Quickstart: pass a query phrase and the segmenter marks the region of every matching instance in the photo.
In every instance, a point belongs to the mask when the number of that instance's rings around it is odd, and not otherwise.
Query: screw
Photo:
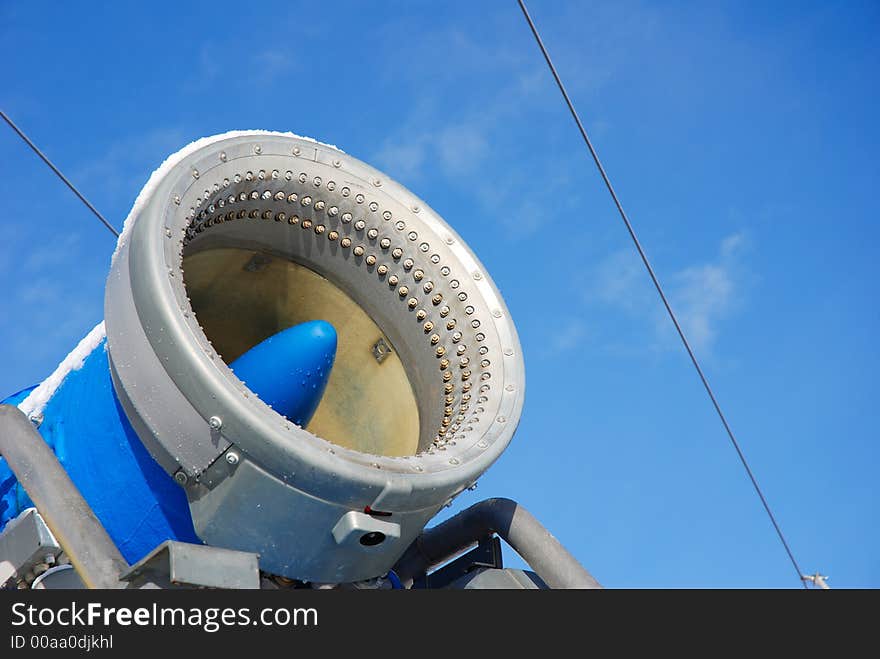
[[[185,485],[188,480],[187,474],[181,469],[176,472],[173,477],[176,482],[181,485]]]
[[[226,454],[225,458],[227,463],[231,465],[235,465],[239,463],[240,458],[237,452],[231,451]]]
[[[222,419],[217,416],[212,416],[209,420],[209,426],[214,430],[220,430],[222,426]]]

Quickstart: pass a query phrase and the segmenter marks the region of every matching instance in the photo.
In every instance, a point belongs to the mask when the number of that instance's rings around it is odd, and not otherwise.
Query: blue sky
[[[233,129],[289,130],[330,142],[384,170],[430,203],[472,245],[505,296],[520,333],[527,366],[527,401],[517,436],[502,458],[450,512],[492,495],[521,501],[608,587],[798,587],[794,572],[671,327],[513,0],[485,2],[266,2],[243,11],[239,2],[56,3],[0,1],[0,104],[118,228],[149,174],[166,156],[196,138]],[[878,230],[880,6],[870,2],[531,2],[530,9],[612,178],[804,571],[828,573],[832,587],[880,587],[878,405]],[[0,125],[0,395],[40,381],[102,316],[103,290],[114,239],[9,130]]]

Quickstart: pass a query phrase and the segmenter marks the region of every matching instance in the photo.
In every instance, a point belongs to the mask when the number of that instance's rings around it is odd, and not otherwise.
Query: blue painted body
[[[199,542],[194,530],[185,493],[148,453],[129,423],[115,395],[110,375],[106,344],[103,340],[85,360],[81,368],[69,374],[45,407],[39,431],[129,563],[137,561],[166,539]],[[0,520],[4,523],[32,504],[3,461],[0,466]]]
[[[110,375],[106,344],[103,340],[85,360],[81,369],[70,372],[45,407],[39,431],[129,563],[137,562],[158,545],[169,539],[198,543],[184,490],[155,462],[137,436],[116,397]],[[322,321],[314,321],[284,330],[254,347],[231,365],[235,373],[258,395],[280,413],[301,425],[307,423],[320,401],[335,357],[336,333],[332,326]],[[0,456],[0,530],[23,510],[34,505]],[[3,403],[17,405],[31,392],[33,386],[5,399]]]

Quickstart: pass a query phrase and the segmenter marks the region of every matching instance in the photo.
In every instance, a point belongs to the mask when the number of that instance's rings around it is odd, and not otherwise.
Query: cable
[[[767,502],[730,426],[688,341],[653,269],[621,204],[608,176],[564,86],[523,0],[517,0],[527,22],[584,140],[632,240],[670,317],[685,348],[702,382],[740,460],[771,522],[804,588],[808,588],[802,578],[803,574]]]
[[[6,114],[0,109],[0,115],[18,135],[52,170],[70,189],[115,236],[119,238],[119,233],[104,217],[76,188],[62,173]]]

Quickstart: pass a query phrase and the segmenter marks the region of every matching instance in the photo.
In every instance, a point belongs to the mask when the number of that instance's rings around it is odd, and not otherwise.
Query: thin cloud
[[[376,161],[384,168],[396,177],[411,179],[417,178],[421,173],[422,167],[426,159],[429,146],[424,138],[419,138],[406,143],[394,141],[386,142],[376,156]]]
[[[448,176],[454,176],[473,172],[478,169],[486,157],[489,150],[488,143],[485,133],[481,126],[474,124],[461,124],[447,127],[441,134],[435,145],[442,166]]]
[[[296,71],[296,60],[291,52],[286,49],[275,48],[263,50],[253,55],[252,60],[254,66],[257,73],[257,82],[261,84],[266,84],[272,82],[280,77]]]
[[[691,264],[674,272],[666,278],[665,287],[670,303],[694,349],[703,354],[710,354],[720,334],[724,324],[742,304],[745,284],[748,274],[743,261],[743,254],[748,244],[746,234],[739,232],[725,237],[720,243],[716,257],[708,262]],[[659,303],[643,265],[635,252],[628,248],[613,253],[598,263],[584,280],[585,300],[588,304],[602,306],[648,322],[653,328],[654,348],[670,349],[677,344],[678,338],[665,310]]]
[[[586,324],[580,320],[571,320],[557,331],[553,333],[549,347],[550,354],[555,355],[568,353],[574,350],[583,344],[588,334]]]
[[[81,187],[91,190],[100,190],[103,199],[112,203],[130,204],[146,181],[150,173],[163,162],[169,153],[176,151],[190,141],[184,137],[184,132],[176,128],[163,128],[119,139],[107,146],[100,157],[82,163],[72,171],[73,177]]]
[[[724,320],[728,318],[740,302],[742,265],[739,259],[746,244],[745,235],[740,232],[729,236],[722,240],[717,259],[711,262],[690,266],[673,275],[670,295],[671,303],[687,336],[695,349],[710,353]]]

